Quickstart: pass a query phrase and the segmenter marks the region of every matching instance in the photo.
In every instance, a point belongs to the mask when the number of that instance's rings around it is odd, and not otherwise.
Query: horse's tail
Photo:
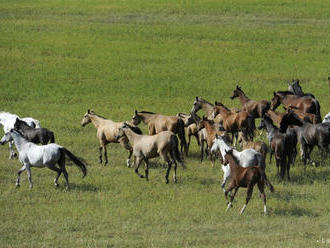
[[[271,192],[274,192],[275,190],[273,186],[269,180],[268,180],[264,170],[260,169],[261,177],[266,186],[270,189]]]
[[[320,105],[318,100],[316,99],[312,99],[313,103],[314,101],[315,109],[316,123],[321,123],[322,121],[322,120],[320,112]]]
[[[178,139],[176,136],[177,135],[171,135],[170,140],[170,154],[172,158],[172,159],[177,161],[181,164],[184,169],[185,167],[185,165],[181,157],[178,147],[179,144]]]
[[[254,135],[254,131],[256,128],[255,123],[255,119],[252,115],[248,115],[247,121],[248,123],[248,131],[249,135],[253,140]]]
[[[74,155],[68,150],[66,148],[63,147],[59,149],[72,160],[81,170],[83,174],[83,177],[85,177],[87,173],[87,170],[85,165]]]
[[[177,133],[179,137],[181,144],[181,153],[182,151],[182,145],[184,148],[184,152],[186,156],[188,151],[187,147],[187,144],[185,136],[185,128],[184,121],[182,119],[178,119],[177,126]]]

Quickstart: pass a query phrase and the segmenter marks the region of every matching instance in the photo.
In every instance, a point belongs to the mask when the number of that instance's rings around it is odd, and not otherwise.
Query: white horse
[[[22,118],[21,118],[15,114],[12,114],[8,112],[0,112],[0,123],[3,127],[4,133],[6,133],[10,131],[10,130],[14,128],[14,125],[17,118],[24,121],[25,122],[30,126],[34,128],[40,128],[40,124],[39,120],[34,119],[30,117]],[[10,154],[9,158],[11,159],[15,157],[16,155],[13,148],[13,142],[9,142]]]
[[[241,152],[238,151],[233,148],[227,144],[224,140],[222,136],[216,135],[216,137],[213,144],[211,148],[211,153],[213,153],[220,152],[220,153],[222,157],[223,161],[225,161],[224,155],[228,152],[226,151],[233,150],[233,155],[237,160],[238,164],[243,167],[256,166],[260,166],[264,171],[265,169],[265,160],[262,155],[262,154],[258,152],[253,149],[246,149]],[[230,177],[230,167],[222,164],[222,169],[224,174],[223,177],[223,181],[221,185],[222,188],[225,193],[225,185],[227,181]]]
[[[323,123],[330,123],[330,111],[324,118],[322,122]]]
[[[58,173],[54,181],[55,187],[59,186],[58,179],[63,171],[63,173],[66,181],[67,189],[69,188],[68,174],[65,167],[65,154],[81,169],[84,177],[87,171],[85,166],[78,158],[65,148],[57,144],[53,143],[45,145],[37,145],[31,142],[27,141],[19,131],[13,129],[4,135],[0,141],[0,144],[4,144],[11,141],[14,141],[16,147],[19,155],[19,159],[23,166],[18,172],[17,176],[16,185],[18,188],[20,185],[20,174],[26,170],[27,172],[29,183],[30,188],[32,188],[31,171],[30,167],[35,167],[42,168],[46,167]],[[58,164],[59,168],[55,166]]]

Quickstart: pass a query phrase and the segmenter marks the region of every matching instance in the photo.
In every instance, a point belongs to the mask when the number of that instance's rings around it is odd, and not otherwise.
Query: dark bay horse
[[[301,97],[306,97],[304,96],[310,97],[314,99],[315,99],[315,96],[311,93],[304,93],[301,86],[300,87],[300,83],[299,79],[295,79],[297,80],[292,80],[292,83],[289,82],[288,85],[288,91],[292,92],[293,94]]]
[[[261,118],[267,111],[270,107],[270,102],[266,100],[254,101],[256,100],[250,100],[245,94],[239,86],[236,86],[236,88],[233,92],[232,96],[229,98],[233,99],[237,97],[239,97],[241,106],[241,110],[247,112],[255,118]]]
[[[187,155],[187,143],[185,137],[185,126],[183,121],[180,117],[174,116],[169,116],[158,114],[151,112],[143,111],[137,112],[139,111],[135,110],[135,113],[132,119],[132,123],[135,125],[140,125],[138,124],[142,122],[147,125],[148,125],[149,135],[152,135],[157,134],[162,131],[171,131],[176,134],[177,134],[180,140],[181,151],[182,153],[184,149],[185,155]]]
[[[14,124],[14,129],[18,130],[22,133],[24,138],[33,143],[38,144],[46,145],[48,142],[53,143],[55,143],[54,133],[51,131],[45,128],[34,128],[30,126],[25,122],[21,120],[17,117],[16,120]]]
[[[292,93],[288,91],[278,91],[273,93],[273,97],[271,101],[271,110],[275,110],[280,104],[282,104],[287,107],[292,106],[297,109],[303,112],[307,113],[311,113],[316,115],[317,123],[321,123],[320,108],[318,101],[312,98],[308,97],[302,97],[295,95]]]

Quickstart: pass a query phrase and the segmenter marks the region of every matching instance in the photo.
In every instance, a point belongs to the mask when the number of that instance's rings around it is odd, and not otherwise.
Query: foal
[[[256,183],[257,185],[264,203],[264,214],[268,213],[267,212],[266,201],[266,196],[264,190],[265,183],[269,188],[271,192],[274,192],[274,188],[267,178],[265,172],[258,166],[253,166],[245,168],[239,166],[233,155],[233,150],[229,150],[225,155],[224,165],[229,164],[231,172],[230,184],[228,188],[225,192],[226,199],[228,199],[227,194],[234,189],[234,193],[231,195],[229,203],[228,203],[226,211],[232,207],[232,203],[237,192],[239,187],[247,188],[247,194],[246,201],[240,212],[241,215],[244,211],[252,195],[253,189]]]

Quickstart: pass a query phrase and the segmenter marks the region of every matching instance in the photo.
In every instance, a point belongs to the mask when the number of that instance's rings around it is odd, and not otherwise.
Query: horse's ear
[[[206,115],[203,115],[203,120],[207,120],[208,119],[204,116]]]
[[[218,105],[218,103],[219,102],[215,101],[215,105]]]
[[[273,95],[276,96],[276,92],[274,90]]]
[[[217,140],[219,138],[218,134],[216,134],[215,137]]]
[[[198,101],[198,96],[196,96],[196,101]]]
[[[19,118],[17,116],[15,122],[15,123],[19,122]]]
[[[138,111],[136,109],[135,111],[135,115],[137,115]]]
[[[90,109],[89,110],[88,108],[87,113],[90,114]]]

